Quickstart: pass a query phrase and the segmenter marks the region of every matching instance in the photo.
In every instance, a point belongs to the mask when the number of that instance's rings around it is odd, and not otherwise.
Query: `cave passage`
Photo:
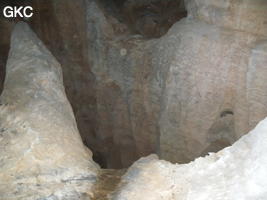
[[[34,17],[8,18],[0,15],[0,89],[2,93],[0,99],[0,199],[47,200],[144,200],[203,199],[207,200],[238,199],[266,199],[267,145],[267,25],[267,0],[244,1],[220,0],[42,0],[5,0],[0,3],[0,10],[7,6],[33,6]]]
[[[80,0],[75,2],[71,1],[57,1],[49,0],[44,2],[40,0],[35,1],[27,0],[19,1],[7,0],[1,2],[1,10],[6,6],[32,6],[34,10],[34,16],[29,19],[19,17],[8,19],[1,15],[0,20],[0,33],[2,37],[0,41],[0,88],[1,92],[3,88],[6,61],[8,56],[10,36],[14,25],[19,21],[26,21],[47,46],[62,65],[66,92],[74,111],[80,133],[85,145],[86,145],[92,150],[94,160],[100,164],[102,168],[122,168],[127,167],[142,156],[157,152],[156,146],[140,152],[136,152],[136,142],[132,137],[126,136],[122,139],[118,138],[114,135],[101,137],[98,134],[101,129],[101,121],[106,119],[99,116],[97,108],[98,104],[97,84],[95,75],[92,72],[91,63],[95,62],[96,58],[88,56],[88,40],[86,10],[86,1]],[[132,0],[100,0],[96,2],[106,17],[114,30],[115,34],[110,40],[115,40],[121,36],[130,37],[138,35],[146,40],[162,37],[175,22],[186,16],[186,12],[183,1],[163,0],[131,1]],[[122,156],[127,157],[128,148],[126,154],[120,155],[125,147],[121,147],[121,140],[126,140],[126,144],[134,150],[128,154],[130,159],[120,158]],[[113,93],[110,97],[106,96],[106,98],[115,98]],[[104,112],[112,112],[111,110]],[[110,151],[110,155],[106,154]]]

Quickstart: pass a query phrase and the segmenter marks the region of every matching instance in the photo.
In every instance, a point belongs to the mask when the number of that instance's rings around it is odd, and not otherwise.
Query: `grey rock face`
[[[96,148],[101,158],[106,159],[106,166],[112,168],[129,167],[134,161],[140,157],[155,153],[157,145],[158,133],[157,123],[160,109],[159,99],[161,90],[159,85],[156,65],[151,65],[153,52],[151,46],[155,45],[154,41],[145,42],[145,40],[137,36],[125,35],[118,35],[110,22],[110,18],[104,14],[97,2],[91,1],[88,5],[88,14],[87,18],[88,22],[89,49],[92,66],[92,71],[96,77],[97,110],[98,127],[96,137],[100,145]]]
[[[98,168],[91,158],[91,152],[83,146],[81,139],[78,132],[72,110],[66,97],[62,79],[62,74],[60,65],[25,23],[20,23],[16,25],[12,35],[11,46],[7,66],[6,79],[3,92],[1,96],[0,119],[1,126],[0,143],[0,200],[12,200],[25,199],[29,200],[44,199],[56,199],[60,200],[89,198],[90,194],[90,189],[95,180]]]
[[[166,35],[158,39],[148,40],[139,35],[121,35],[117,33],[113,21],[97,3],[93,1],[89,4],[87,13],[90,57],[92,61],[92,71],[96,78],[98,124],[97,139],[108,149],[98,148],[99,154],[112,160],[116,154],[115,164],[111,162],[110,166],[127,166],[138,157],[147,155],[151,153],[158,153],[161,158],[174,162],[185,163],[209,152],[215,152],[232,144],[245,133],[254,127],[267,113],[266,107],[265,81],[266,50],[264,45],[267,37],[265,22],[267,5],[265,1],[202,1],[188,0],[186,4],[188,12],[188,17],[177,22]]]
[[[267,99],[264,91],[265,85],[262,77],[266,73],[264,67],[259,67],[267,64],[264,58],[266,53],[265,43],[267,33],[263,22],[266,18],[267,3],[263,1],[245,1],[239,2],[223,1],[188,1],[187,6],[189,13],[188,17],[174,25],[167,35],[162,38],[162,42],[171,40],[177,48],[172,55],[167,56],[166,60],[171,60],[171,64],[167,65],[162,64],[160,68],[167,67],[168,71],[164,93],[162,97],[163,101],[160,123],[160,153],[162,158],[175,162],[187,162],[209,152],[215,152],[231,144],[249,130],[255,127],[257,123],[267,115],[267,111],[264,106]],[[162,52],[172,51],[169,47]]]
[[[214,0],[185,0],[186,4],[189,15],[190,18],[201,19],[199,20],[204,21],[210,24],[214,24],[221,27],[238,31],[259,35],[267,35],[266,18],[267,15],[266,10],[266,1],[262,0],[256,0],[252,1],[248,0],[238,1],[224,0],[226,1]]]

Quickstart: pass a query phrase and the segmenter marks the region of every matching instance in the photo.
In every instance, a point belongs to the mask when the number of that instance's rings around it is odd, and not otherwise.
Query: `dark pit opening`
[[[183,0],[99,0],[99,2],[107,12],[117,18],[119,22],[126,24],[131,35],[132,34],[137,34],[141,35],[146,38],[158,38],[164,35],[169,30],[172,25],[181,19],[187,16],[187,13],[184,2]]]

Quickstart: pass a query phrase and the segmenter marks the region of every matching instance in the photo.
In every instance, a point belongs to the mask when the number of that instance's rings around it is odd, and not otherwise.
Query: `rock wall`
[[[23,23],[17,24],[12,37],[11,48],[7,65],[5,85],[0,101],[0,199],[7,200],[25,199],[30,200],[43,199],[64,200],[104,198],[114,190],[113,199],[119,200],[152,199],[150,200],[193,199],[264,199],[267,195],[265,178],[267,169],[266,150],[266,119],[258,125],[256,129],[244,137],[241,136],[267,115],[267,98],[265,78],[267,74],[267,30],[266,26],[267,12],[267,2],[262,0],[249,1],[189,0],[185,2],[189,15],[173,25],[166,34],[167,28],[160,25],[164,20],[155,26],[154,21],[166,15],[158,10],[161,4],[164,9],[170,4],[159,1],[82,1],[65,1],[35,1],[31,4],[40,12],[28,21],[63,64],[64,84],[74,108],[83,141],[93,149],[95,159],[104,167],[113,168],[128,167],[139,158],[155,152],[162,158],[172,162],[185,163],[212,152],[218,151],[227,146],[233,145],[221,151],[187,164],[172,164],[166,161],[159,161],[156,155],[141,159],[131,167],[121,181],[120,177],[124,171],[106,170],[99,173],[98,167],[92,160],[92,153],[83,146],[71,107],[66,97],[60,65],[27,25]],[[0,23],[0,32],[7,37],[15,22]],[[8,42],[1,40],[0,65],[4,66]],[[130,18],[125,18],[123,11],[129,11]],[[146,4],[153,7],[147,11]],[[115,188],[120,181],[120,188]]]
[[[162,158],[176,162],[187,162],[199,156],[204,155],[211,151],[215,152],[232,143],[250,129],[254,127],[267,113],[266,106],[265,85],[258,77],[266,73],[263,66],[267,64],[264,58],[266,54],[265,43],[267,30],[265,26],[267,3],[263,1],[242,1],[234,3],[230,1],[187,1],[187,6],[189,13],[188,18],[177,23],[162,40],[171,40],[176,46],[175,53],[165,59],[173,60],[169,66],[161,65],[169,68],[163,96],[163,105],[160,123],[160,152]],[[168,47],[163,51],[169,51]]]
[[[230,147],[226,148],[218,153],[213,153],[203,158],[199,158],[188,164],[172,164],[166,161],[158,160],[156,155],[141,159],[132,166],[122,178],[121,185],[113,195],[111,200],[178,200],[207,200],[211,199],[215,200],[246,199],[257,200],[266,198],[267,192],[266,186],[267,182],[265,178],[267,169],[266,146],[267,148],[267,120],[266,118],[256,126],[257,127]]]
[[[90,1],[87,6],[87,17],[89,41],[89,57],[92,61],[92,71],[96,77],[97,125],[97,140],[106,148],[96,148],[98,153],[103,159],[107,158],[106,163],[108,167],[128,166],[136,158],[153,153],[159,154],[161,158],[174,162],[184,163],[211,152],[215,152],[232,144],[258,122],[267,114],[264,78],[266,62],[265,58],[266,20],[266,2],[260,0],[254,1],[199,1],[189,0],[185,2],[188,12],[188,16],[173,25],[167,33],[158,39],[147,39],[146,34],[134,35],[126,31],[127,27],[98,1]],[[126,7],[130,13],[142,12],[134,7],[140,8],[145,3],[140,1],[126,1]],[[150,26],[149,31],[156,32],[156,27]]]
[[[155,153],[168,160],[181,163],[188,162],[199,156],[214,152],[232,144],[266,115],[265,75],[266,33],[266,2],[261,0],[251,1],[200,1],[192,0],[184,1],[147,0],[143,1],[121,0],[107,1],[103,0],[49,1],[20,1],[26,4],[30,3],[36,11],[34,17],[27,21],[63,66],[64,83],[67,95],[72,106],[83,141],[93,151],[94,159],[104,167],[113,168],[127,167],[140,157]],[[0,31],[7,38],[16,20],[8,21],[0,18]],[[4,66],[8,48],[8,40],[0,40],[0,68]],[[188,16],[180,20],[186,13],[184,6],[188,7]],[[5,70],[1,70],[0,81],[3,76]]]
[[[105,167],[116,168],[127,167],[140,157],[148,155],[156,151],[159,132],[158,133],[157,123],[159,115],[160,106],[157,102],[159,101],[159,87],[157,82],[155,82],[156,76],[156,66],[151,65],[152,55],[151,46],[155,44],[153,41],[147,42],[140,36],[132,35],[127,32],[118,32],[124,25],[117,22],[115,18],[105,13],[102,6],[96,2],[92,1],[88,3],[87,17],[89,41],[89,57],[92,61],[92,71],[96,78],[97,120],[98,121],[97,136],[100,146],[96,148],[100,158],[103,158]]]
[[[91,159],[92,154],[83,144],[78,131],[72,109],[66,97],[62,78],[62,74],[60,65],[36,36],[25,23],[18,23],[13,32],[11,40],[11,47],[8,61],[6,69],[6,78],[3,92],[1,96],[0,119],[1,124],[0,143],[0,199],[9,200],[28,199],[26,200],[47,199],[69,200],[72,199],[90,199],[91,191],[90,189],[96,179],[96,174],[99,168]]]

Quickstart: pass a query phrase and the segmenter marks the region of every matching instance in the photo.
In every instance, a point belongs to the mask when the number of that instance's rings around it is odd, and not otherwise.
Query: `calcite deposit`
[[[91,192],[91,188],[95,181],[98,167],[91,159],[92,154],[83,144],[78,131],[72,109],[66,97],[64,89],[60,64],[56,60],[37,37],[25,23],[18,23],[13,32],[11,40],[11,47],[8,61],[6,69],[6,78],[4,86],[4,90],[1,96],[0,117],[1,130],[0,137],[0,200],[42,200],[40,199],[67,200],[90,199]]]
[[[267,118],[266,118],[258,124],[257,127],[248,134],[244,136],[232,146],[225,149],[217,153],[213,153],[203,158],[199,158],[188,164],[175,165],[163,160],[158,160],[156,156],[151,156],[141,159],[134,164],[123,177],[120,187],[113,196],[112,200],[204,200],[265,200],[267,196],[266,180],[267,174]]]

